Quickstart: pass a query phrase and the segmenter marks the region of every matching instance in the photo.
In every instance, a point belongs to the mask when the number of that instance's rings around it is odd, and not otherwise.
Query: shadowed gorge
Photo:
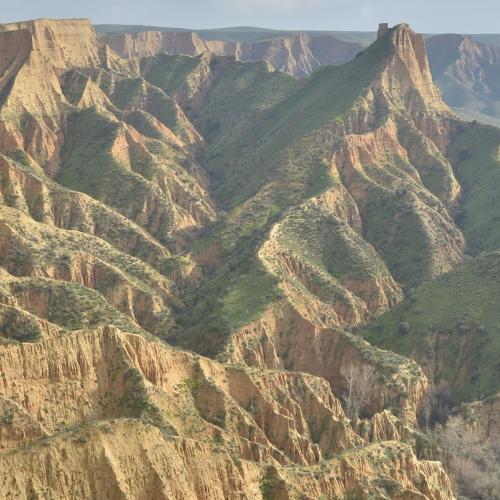
[[[0,476],[1,498],[156,498],[299,499],[336,498],[453,499],[452,483],[419,418],[431,386],[443,380],[451,385],[456,405],[467,403],[480,421],[493,405],[472,402],[497,394],[498,338],[499,162],[500,133],[495,127],[462,121],[445,103],[431,76],[424,39],[404,23],[386,30],[367,48],[324,34],[325,39],[305,35],[249,42],[207,40],[187,31],[97,35],[88,20],[42,20],[0,25]],[[357,407],[351,400],[359,376],[370,380]]]

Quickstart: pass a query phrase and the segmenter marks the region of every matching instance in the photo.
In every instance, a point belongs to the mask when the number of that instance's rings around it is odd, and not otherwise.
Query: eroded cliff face
[[[4,125],[4,132],[8,134],[6,141],[15,144],[24,144],[27,151],[43,163],[52,166],[58,161],[61,144],[62,126],[60,116],[64,108],[64,101],[60,87],[58,77],[69,66],[83,67],[105,64],[96,35],[88,20],[57,21],[39,20],[1,25],[0,34],[2,49],[0,66],[3,70],[0,85],[4,95],[1,114]],[[9,50],[15,51],[15,57],[11,57]]]
[[[95,491],[113,497],[136,498],[154,490],[157,498],[167,498],[171,495],[187,498],[218,498],[222,491],[226,497],[260,498],[265,488],[278,489],[291,498],[303,493],[313,499],[317,493],[344,495],[359,488],[358,477],[373,478],[374,483],[367,486],[367,491],[377,491],[377,477],[384,471],[392,471],[397,487],[427,494],[432,498],[445,498],[449,485],[439,463],[417,462],[408,446],[395,444],[373,445],[358,453],[329,461],[316,472],[307,472],[307,482],[301,484],[291,464],[310,465],[323,461],[322,455],[345,451],[362,445],[363,441],[353,430],[326,382],[322,379],[285,372],[267,372],[220,365],[210,360],[175,351],[160,344],[108,327],[45,340],[38,344],[8,345],[0,347],[4,422],[2,430],[2,446],[13,451],[4,460],[3,474],[12,476],[12,481],[2,482],[2,495],[26,495],[49,491],[55,498],[77,493],[88,499]],[[42,467],[48,459],[54,465],[64,463],[64,479]],[[44,436],[52,436],[27,448],[22,447]],[[343,478],[333,480],[333,470]],[[88,464],[97,459],[92,468]]]
[[[498,394],[481,401],[477,401],[464,406],[460,412],[471,426],[480,431],[481,435],[486,439],[489,439],[493,442],[497,442],[500,436],[500,397]]]
[[[203,141],[175,100],[140,79],[128,78],[112,69],[119,67],[121,71],[128,71],[114,55],[109,59],[107,50],[97,37],[89,21],[38,21],[4,25],[0,34],[5,40],[6,52],[2,57],[5,100],[2,104],[1,121],[2,131],[1,152],[7,155],[21,149],[30,156],[32,161],[42,167],[46,175],[69,187],[82,191],[112,207],[165,243],[167,232],[175,247],[182,246],[190,236],[216,217],[206,190],[207,182],[195,162],[193,149]],[[98,154],[105,155],[107,168],[101,173],[107,177],[95,185],[95,174],[81,171],[82,157],[91,164],[99,161]],[[135,205],[125,204],[122,196],[110,187],[113,182],[135,192]],[[91,127],[99,137],[101,147],[82,141],[82,130]],[[15,58],[9,57],[8,50],[15,51]],[[73,157],[76,150],[79,158]]]
[[[169,32],[146,31],[135,33],[111,34],[101,35],[102,40],[123,58],[154,56],[162,53],[195,56],[208,52],[218,56],[232,56],[239,60],[246,62],[255,61],[267,61],[276,69],[301,78],[306,77],[321,65],[330,64],[342,64],[350,60],[363,49],[361,45],[342,41],[332,35],[323,35],[311,36],[305,33],[300,33],[286,37],[275,38],[267,41],[249,43],[212,40],[204,40],[194,32]]]
[[[145,32],[102,35],[102,39],[120,56],[126,58],[153,56],[163,53],[196,56],[207,50],[207,46],[203,40],[195,33],[185,32],[175,32],[143,31]]]
[[[304,82],[276,72],[268,62],[243,63],[225,55],[227,47],[215,46],[194,58],[162,54],[170,45],[195,53],[200,42],[188,34],[145,34],[114,40],[126,62],[102,45],[87,22],[38,21],[5,26],[0,34],[9,43],[0,59],[2,93],[0,151],[0,399],[2,466],[1,496],[93,497],[97,492],[111,498],[317,498],[321,497],[452,498],[449,482],[440,464],[417,460],[411,448],[416,436],[416,413],[428,381],[415,363],[369,345],[351,331],[397,305],[413,285],[448,271],[461,259],[464,241],[452,218],[461,191],[447,153],[450,114],[431,81],[421,38],[404,25],[388,31],[375,45],[343,68],[326,68]],[[231,47],[239,59],[282,60],[286,72],[311,71],[320,42],[300,35],[254,47]],[[374,370],[375,382],[358,418],[349,419],[343,411],[350,373]],[[202,353],[219,354],[219,361],[171,348],[163,340],[174,341]]]
[[[361,373],[365,370],[373,368],[378,375],[368,398],[363,408],[363,414],[379,420],[382,411],[388,410],[397,415],[397,426],[402,434],[405,426],[413,427],[416,423],[416,413],[428,384],[427,378],[416,364],[404,358],[375,349],[366,342],[353,335],[339,329],[330,329],[315,326],[302,309],[286,305],[280,310],[270,310],[258,321],[247,326],[233,336],[223,356],[231,362],[264,368],[292,370],[310,373],[327,380],[335,395],[343,401],[348,392],[350,375],[354,372]],[[390,430],[384,438],[392,439]]]

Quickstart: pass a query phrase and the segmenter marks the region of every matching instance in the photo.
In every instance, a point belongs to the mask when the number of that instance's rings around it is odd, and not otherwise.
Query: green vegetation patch
[[[435,368],[436,381],[445,380],[453,386],[455,396],[462,401],[477,399],[493,394],[500,389],[500,381],[498,374],[500,367],[500,309],[497,304],[500,293],[500,251],[482,255],[466,262],[450,272],[415,289],[413,293],[392,310],[386,313],[364,330],[364,336],[372,343],[384,349],[389,349],[413,358],[422,364]]]
[[[494,127],[477,124],[470,126],[461,125],[459,131],[451,143],[449,154],[455,167],[455,174],[462,187],[462,202],[456,216],[456,220],[463,232],[467,242],[469,254],[476,255],[483,251],[492,251],[500,248],[500,130]]]
[[[23,342],[33,342],[39,340],[42,335],[41,329],[35,317],[14,307],[4,305],[0,305],[0,336],[12,340]]]
[[[171,96],[178,90],[185,85],[188,77],[199,65],[202,62],[200,57],[195,58],[187,56],[162,54],[158,56],[149,58],[141,58],[141,70],[145,78],[154,85],[164,90]]]
[[[228,259],[223,266],[205,280],[200,287],[186,297],[186,309],[179,312],[177,330],[167,337],[168,341],[185,347],[205,355],[214,356],[223,350],[225,344],[230,334],[259,317],[280,295],[276,279],[266,271],[260,262],[249,253],[242,256],[236,255]]]
[[[61,184],[71,189],[82,191],[114,208],[125,216],[134,220],[144,208],[137,200],[145,200],[153,196],[159,204],[158,212],[159,223],[155,233],[158,238],[165,243],[169,242],[168,234],[172,227],[174,214],[172,203],[159,188],[115,158],[111,152],[111,148],[120,131],[121,124],[92,108],[79,112],[74,112],[68,119],[68,132],[62,155],[62,167],[57,179]],[[120,185],[120,190],[114,187]]]
[[[114,325],[123,331],[135,333],[144,333],[131,320],[110,305],[101,294],[91,289],[75,284],[48,279],[22,278],[13,283],[11,287],[13,295],[17,297],[22,297],[26,295],[38,295],[40,302],[46,304],[45,319],[66,329],[71,330],[89,329],[106,325]],[[35,315],[38,311],[36,307],[27,300],[26,305],[27,310],[33,309]]]

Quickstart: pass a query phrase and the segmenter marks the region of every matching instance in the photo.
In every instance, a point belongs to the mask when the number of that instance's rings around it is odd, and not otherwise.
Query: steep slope
[[[50,57],[50,64],[59,69],[65,69],[68,65],[77,66],[93,66],[101,62],[96,34],[88,20],[83,19],[61,20],[38,19],[31,21],[25,21],[6,24],[2,24],[1,31],[6,32],[28,31],[31,35],[33,55],[34,58]]]
[[[362,50],[362,45],[343,41],[332,35],[309,35],[305,33],[299,33],[284,37],[276,37],[269,40],[254,42],[234,42],[215,40],[204,40],[195,32],[141,31],[136,33],[108,34],[100,36],[116,53],[125,58],[152,56],[162,53],[197,56],[204,52],[208,52],[221,56],[233,56],[242,61],[248,62],[267,61],[276,69],[299,77],[306,77],[321,65],[330,64],[343,64],[351,59]]]
[[[473,249],[473,235],[495,225],[495,210],[478,220],[483,207],[495,199],[496,165],[492,156],[500,141],[490,129],[460,123],[443,103],[430,75],[423,39],[404,24],[385,31],[373,45],[346,65],[325,67],[303,81],[277,71],[267,62],[246,63],[205,51],[196,57],[157,53],[165,37],[144,35],[144,45],[157,47],[145,56],[123,60],[102,44],[84,21],[68,26],[83,31],[74,40],[64,22],[37,21],[3,28],[11,44],[1,62],[6,85],[2,87],[0,159],[0,370],[2,474],[1,496],[95,497],[98,493],[119,498],[284,498],[359,497],[452,499],[449,480],[440,463],[418,460],[412,450],[419,436],[416,416],[429,382],[415,361],[378,348],[352,333],[402,302],[411,290],[459,272],[465,248]],[[348,413],[352,374],[373,374],[372,387],[356,414]],[[474,162],[480,162],[480,177],[491,189],[483,198],[472,180]],[[496,235],[477,243],[474,254],[496,247]],[[299,35],[284,52],[313,43]],[[177,34],[175,43],[190,45],[189,35]],[[197,352],[192,354],[168,347],[167,341]],[[283,41],[269,47],[281,54]],[[27,75],[34,92],[26,93]]]
[[[459,266],[451,272],[418,288],[403,302],[369,326],[364,332],[364,336],[371,342],[382,347],[389,347],[416,360],[423,368],[428,376],[438,382],[445,381],[450,384],[458,402],[489,396],[500,390],[497,374],[500,351],[499,310],[496,299],[499,289],[498,273],[500,262],[500,256],[498,252],[486,253]]]
[[[349,455],[324,462],[323,468],[305,472],[307,483],[300,479],[294,464],[316,464],[321,458],[321,450],[345,450],[362,442],[351,430],[338,402],[331,394],[325,382],[309,376],[280,373],[265,373],[221,366],[207,359],[195,357],[111,328],[84,332],[36,344],[2,346],[2,372],[7,375],[1,390],[11,405],[2,434],[11,438],[1,442],[15,449],[0,457],[2,474],[12,480],[2,482],[2,496],[48,493],[57,497],[77,495],[90,499],[94,494],[130,498],[141,496],[199,498],[233,497],[237,494],[244,498],[264,498],[276,489],[297,499],[301,493],[312,499],[316,494],[343,495],[357,491],[357,481],[333,479],[333,471],[345,470],[340,477],[363,473],[367,479],[366,492],[382,492],[386,488],[429,495],[433,498],[449,498],[449,482],[438,463],[416,461],[409,447],[394,443],[369,445],[359,458],[361,463],[352,463]],[[64,466],[64,478],[44,470],[43,463],[47,460]],[[21,447],[36,438],[36,429],[40,436],[52,436],[28,447]],[[392,478],[389,485],[381,484],[379,479],[388,473]],[[22,408],[34,418],[27,422]],[[28,363],[35,356],[38,363]],[[22,392],[22,402],[16,405]]]
[[[500,132],[498,128],[490,126],[483,126],[473,122],[472,126],[464,126],[458,123],[449,143],[448,154],[453,162],[457,178],[462,186],[461,205],[455,216],[457,223],[461,228],[467,242],[467,253],[474,256],[486,251],[494,251],[500,248],[500,201],[498,197],[498,187],[500,183],[500,158],[499,154]]]
[[[498,202],[498,187],[500,183],[499,153],[500,135],[498,128],[475,125],[455,124],[448,148],[448,155],[453,163],[456,176],[462,187],[460,206],[455,215],[456,222],[463,232],[467,243],[465,262],[443,277],[416,288],[414,292],[393,310],[384,315],[362,332],[369,341],[381,347],[392,345],[391,349],[413,358],[421,365],[428,376],[437,384],[444,381],[452,387],[456,401],[468,401],[495,394],[499,389],[496,374],[498,359],[498,343],[500,336],[498,329],[498,286],[496,270],[498,266],[498,250],[500,246],[500,220]]]
[[[196,246],[193,256],[202,263],[209,248],[216,268],[217,260],[225,262],[199,291],[200,296],[212,298],[202,303],[196,300],[188,319],[190,325],[208,314],[208,309],[221,311],[213,318],[214,330],[238,328],[233,318],[249,322],[276,299],[275,281],[282,281],[281,288],[294,294],[293,303],[310,303],[311,294],[321,302],[309,318],[318,326],[354,326],[392,306],[403,296],[394,278],[405,287],[451,269],[460,258],[463,239],[450,214],[460,190],[445,152],[447,110],[431,80],[422,39],[402,25],[387,34],[356,60],[338,68],[325,68],[303,83],[269,71],[262,65],[239,65],[226,60],[197,59],[195,67],[190,66],[183,81],[173,81],[149,60],[143,67],[145,78],[177,95],[181,102],[193,107],[193,119],[208,141],[205,166],[217,185],[215,196],[229,214],[207,241]],[[273,275],[275,280],[259,278],[259,295],[253,299],[252,277],[255,272]],[[199,342],[200,338],[188,328],[187,341]],[[333,229],[339,241],[335,250],[331,247]],[[176,67],[195,63],[176,58]],[[300,241],[294,243],[287,234],[295,235]],[[162,66],[166,60],[161,57],[155,63]],[[393,227],[393,234],[388,235],[385,228]],[[266,244],[258,234],[266,234]],[[221,295],[218,304],[214,294]]]

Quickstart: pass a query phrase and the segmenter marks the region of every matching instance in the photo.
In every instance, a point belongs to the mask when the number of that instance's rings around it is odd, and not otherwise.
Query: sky
[[[374,31],[380,22],[388,22],[392,25],[406,21],[417,31],[429,33],[500,33],[500,0],[259,0],[17,0],[0,0],[0,23],[44,17],[55,18],[76,18],[87,17],[97,24],[135,24],[196,29],[236,26],[255,26],[279,29],[304,30],[347,30]]]

